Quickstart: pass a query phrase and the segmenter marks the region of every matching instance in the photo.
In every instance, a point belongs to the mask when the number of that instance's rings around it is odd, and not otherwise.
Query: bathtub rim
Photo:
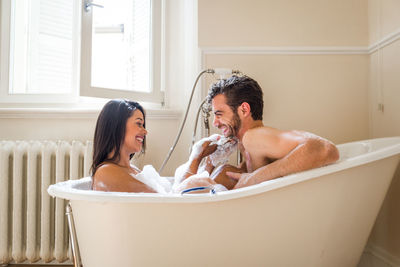
[[[214,195],[206,194],[193,194],[183,195],[177,194],[165,195],[161,195],[157,193],[138,193],[116,192],[104,192],[80,189],[72,188],[73,185],[88,182],[92,177],[85,177],[80,179],[61,182],[49,186],[47,191],[51,196],[69,200],[81,200],[93,202],[117,202],[119,203],[124,202],[128,203],[132,202],[145,203],[192,203],[215,202],[251,196],[278,189],[286,186],[303,182],[344,170],[367,164],[371,162],[391,157],[400,154],[400,136],[396,137],[388,137],[363,140],[339,144],[337,148],[356,144],[386,141],[390,142],[397,141],[396,143],[384,146],[375,150],[352,157],[327,166],[309,170],[266,181],[259,184],[230,191],[218,192]]]

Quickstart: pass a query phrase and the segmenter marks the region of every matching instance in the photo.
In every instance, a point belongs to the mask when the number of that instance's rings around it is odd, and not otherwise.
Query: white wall
[[[264,91],[264,124],[283,129],[291,129],[306,130],[325,137],[336,143],[340,143],[368,138],[368,123],[367,90],[368,59],[366,55],[262,55],[207,55],[205,62],[208,66],[231,66],[242,71],[259,82]]]
[[[245,0],[199,0],[199,46],[250,46],[254,47],[261,46],[366,46],[368,39],[367,16],[367,4],[365,0],[303,0],[299,1],[287,0]]]
[[[222,0],[218,1],[202,0],[199,4],[199,44],[203,52],[202,63],[204,68],[213,67],[225,67],[238,69],[259,82],[264,91],[264,123],[271,126],[286,129],[307,130],[328,138],[337,143],[368,138],[368,56],[358,48],[367,46],[368,36],[367,2],[360,0],[321,1],[317,0],[292,1],[254,0]]]
[[[370,129],[371,137],[400,136],[400,20],[400,1],[392,0],[369,0],[369,27],[370,31],[369,40],[371,45],[379,43],[382,47],[370,55],[369,88],[369,93]],[[377,257],[383,259],[391,266],[400,266],[400,165],[397,170],[369,240],[369,244],[371,248],[371,253]],[[387,40],[391,36],[390,41],[387,45],[382,41]],[[379,108],[379,104],[383,104],[383,111]]]

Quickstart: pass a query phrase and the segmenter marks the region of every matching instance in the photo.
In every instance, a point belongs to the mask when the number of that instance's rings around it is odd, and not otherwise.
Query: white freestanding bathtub
[[[356,266],[358,262],[399,161],[400,137],[393,137],[356,142],[339,145],[341,159],[335,164],[265,182],[254,186],[215,194],[169,195],[98,192],[83,189],[90,187],[90,177],[49,186],[48,192],[53,196],[69,200],[72,206],[83,267],[136,266],[295,266],[337,267]]]

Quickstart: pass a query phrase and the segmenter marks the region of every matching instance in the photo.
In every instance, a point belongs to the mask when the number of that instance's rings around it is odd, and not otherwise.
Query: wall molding
[[[257,54],[257,55],[261,54],[274,55],[274,54],[281,55],[321,55],[344,54],[368,54],[368,47],[335,47],[315,46],[305,47],[307,46],[285,47],[265,47],[201,47],[202,55],[217,54]]]
[[[209,47],[205,46],[200,48],[202,59],[207,55],[222,55],[226,54],[249,55],[354,55],[371,54],[400,39],[400,29],[399,29],[385,36],[380,40],[373,44],[368,46],[335,46],[331,47],[327,46],[283,46],[275,47],[271,46],[251,47],[242,46],[224,47]]]
[[[395,267],[400,267],[400,259],[393,255],[388,252],[382,248],[379,247],[369,243],[366,247],[364,251],[364,252],[369,254],[374,257],[384,262],[390,266]]]
[[[387,35],[380,40],[369,46],[368,51],[369,54],[376,52],[379,49],[383,48],[388,45],[400,39],[400,28],[395,31]]]
[[[0,108],[0,119],[79,119],[96,119],[100,111],[99,109],[91,109],[59,108]]]

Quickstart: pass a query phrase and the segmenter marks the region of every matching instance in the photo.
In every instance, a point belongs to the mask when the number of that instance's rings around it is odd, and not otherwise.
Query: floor
[[[36,264],[32,263],[34,264],[16,264],[0,265],[0,267],[4,267],[2,266],[9,267],[73,267],[73,265],[55,264]]]

